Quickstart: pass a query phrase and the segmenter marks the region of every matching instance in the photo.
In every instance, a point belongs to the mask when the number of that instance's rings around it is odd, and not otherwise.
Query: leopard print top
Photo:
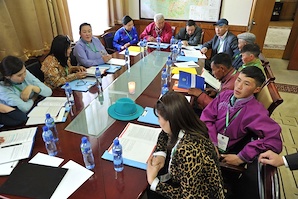
[[[156,188],[156,192],[168,198],[175,199],[189,198],[190,199],[221,199],[225,198],[223,186],[223,180],[221,174],[218,157],[214,146],[210,140],[204,137],[200,137],[185,133],[184,137],[180,140],[170,166],[170,172],[173,182],[178,184],[180,186],[173,186],[165,182],[159,182]],[[168,134],[161,132],[158,139],[156,151],[166,151],[168,139]]]

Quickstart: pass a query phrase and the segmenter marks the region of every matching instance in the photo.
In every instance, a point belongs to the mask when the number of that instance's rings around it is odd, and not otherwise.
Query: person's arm
[[[147,42],[148,40],[148,38],[152,36],[151,33],[151,29],[152,23],[151,23],[147,26],[146,27],[142,33],[141,32],[140,38],[142,39],[146,38]]]
[[[116,50],[117,48],[117,51],[121,51],[122,49],[121,50],[122,45],[119,44],[120,36],[120,32],[122,28],[121,28],[117,30],[114,36],[113,41],[113,46]]]
[[[3,113],[1,111],[0,116],[0,124],[7,126],[16,126],[22,124],[28,119],[26,113],[25,113],[21,111],[17,108],[15,108],[4,105],[8,108],[7,112]],[[1,105],[3,105],[4,104],[0,104]]]
[[[137,44],[139,40],[138,34],[137,31],[135,27],[133,27],[131,31],[132,41],[130,41],[130,44],[133,45]]]
[[[258,161],[264,164],[267,164],[277,167],[284,165],[285,165],[285,164],[283,156],[280,156],[276,153],[270,150],[269,150],[265,152],[260,154],[259,157]]]
[[[215,40],[216,36],[216,34],[212,39],[206,42],[202,45],[202,48],[206,47],[207,49],[211,49],[212,47],[213,41]]]
[[[175,35],[175,39],[180,40],[178,39],[183,40],[185,37],[186,32],[185,28],[181,28],[178,33],[178,34]]]
[[[294,153],[289,155],[284,156],[285,160],[284,158],[285,165],[287,165],[290,169],[291,170],[297,170],[298,168],[298,153]]]
[[[197,99],[197,103],[203,107],[204,109],[213,99],[200,89],[196,88],[191,88],[188,90],[188,94],[195,96]]]
[[[170,40],[172,36],[172,29],[170,25],[166,22],[165,21],[165,25],[163,30],[160,36],[161,38],[161,42],[164,43],[170,43]]]
[[[37,78],[33,75],[27,70],[26,79],[25,79],[28,83],[29,84],[30,84],[39,88],[39,92],[36,91],[38,90],[34,90],[34,92],[44,97],[47,97],[52,95],[52,91],[51,88],[50,88],[43,83]]]
[[[245,120],[242,120],[242,124],[243,128],[241,131],[246,132],[253,132],[259,138],[253,141],[252,141],[245,145],[245,146],[238,154],[239,157],[246,162],[252,162],[254,158],[264,151],[271,150],[279,154],[282,150],[282,143],[280,135],[281,131],[281,127],[272,119],[268,116],[268,112],[264,109],[262,105],[257,105],[259,106],[253,105],[254,109],[249,111],[254,111],[249,117],[245,117]]]
[[[202,29],[200,27],[196,27],[194,34],[192,35],[188,41],[188,45],[195,46],[199,44],[201,39]]]

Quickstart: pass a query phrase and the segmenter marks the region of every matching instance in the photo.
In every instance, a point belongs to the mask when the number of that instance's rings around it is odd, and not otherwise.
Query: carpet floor
[[[273,26],[269,26],[267,32],[265,39],[264,45],[264,49],[275,49],[284,50],[287,43],[288,38],[291,31],[291,27],[283,27]]]
[[[294,85],[284,84],[279,83],[275,83],[276,86],[279,92],[285,92],[289,93],[298,94],[298,86]]]

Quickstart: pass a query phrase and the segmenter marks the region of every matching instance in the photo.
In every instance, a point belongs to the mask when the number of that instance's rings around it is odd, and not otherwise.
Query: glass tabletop
[[[93,136],[98,137],[108,128],[116,121],[108,115],[108,110],[109,106],[113,104],[117,100],[123,97],[127,97],[133,100],[136,100],[148,86],[164,66],[170,53],[168,52],[154,51],[136,63],[128,70],[127,70],[110,84],[108,87],[83,110],[78,114],[75,118],[65,129],[66,130],[88,136]],[[135,94],[129,94],[128,83],[132,81],[135,82]]]

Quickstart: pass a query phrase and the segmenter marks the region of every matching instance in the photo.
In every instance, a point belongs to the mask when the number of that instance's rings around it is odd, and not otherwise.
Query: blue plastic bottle
[[[47,151],[50,156],[56,156],[57,154],[57,148],[55,142],[53,138],[53,134],[51,130],[49,130],[47,126],[43,126],[43,130],[42,137],[45,143],[45,146]]]
[[[112,148],[113,156],[113,160],[114,168],[116,172],[121,172],[124,168],[123,164],[122,151],[122,147],[120,143],[119,142],[118,137],[116,137],[113,142],[114,143]]]
[[[175,37],[173,35],[170,40],[170,44],[172,45],[175,44]]]
[[[85,167],[88,169],[93,169],[95,166],[94,157],[92,152],[91,145],[87,138],[88,137],[82,137],[81,141],[82,141],[80,146],[83,157],[84,163],[85,163]]]
[[[170,56],[169,56],[167,61],[166,64],[166,68],[167,78],[167,82],[166,82],[169,88],[171,81],[171,74],[172,60]]]
[[[180,39],[178,42],[178,54],[181,55],[182,49],[182,43]]]
[[[169,91],[168,86],[167,84],[164,84],[161,90],[161,95],[163,95],[167,93]]]
[[[161,39],[159,35],[158,35],[156,39],[157,43],[157,50],[160,50],[161,46]]]
[[[125,53],[125,64],[128,70],[130,70],[130,57],[128,48],[126,48]]]
[[[176,46],[174,46],[172,53],[172,62],[175,63],[177,58],[178,52],[178,50]]]
[[[168,83],[167,80],[167,73],[166,68],[163,68],[161,72],[161,87],[164,87],[162,86]]]
[[[67,99],[68,103],[70,106],[74,105],[74,99],[73,92],[68,82],[66,82],[65,85],[65,92]]]
[[[56,143],[59,139],[58,135],[58,131],[57,131],[54,119],[53,119],[49,113],[46,114],[45,124],[48,128],[48,129],[52,131],[53,135],[53,138]]]
[[[102,84],[101,72],[98,66],[95,71],[96,85],[97,83],[98,88],[100,88]]]

